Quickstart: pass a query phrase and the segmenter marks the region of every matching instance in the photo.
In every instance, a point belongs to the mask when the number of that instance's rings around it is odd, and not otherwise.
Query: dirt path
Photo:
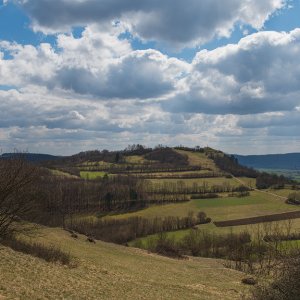
[[[253,190],[258,192],[263,193],[277,197],[285,201],[288,199],[287,197],[283,196],[267,191],[260,190],[256,188],[253,188]],[[237,181],[243,185],[248,187],[248,185],[242,180],[232,175],[233,178]]]

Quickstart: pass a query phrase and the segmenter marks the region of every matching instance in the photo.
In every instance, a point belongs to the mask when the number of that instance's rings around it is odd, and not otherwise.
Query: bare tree
[[[35,166],[30,164],[23,159],[22,154],[8,159],[4,159],[0,160],[0,239],[17,230],[21,226],[16,226],[17,222],[27,215],[33,208],[35,183],[38,177],[38,168]]]

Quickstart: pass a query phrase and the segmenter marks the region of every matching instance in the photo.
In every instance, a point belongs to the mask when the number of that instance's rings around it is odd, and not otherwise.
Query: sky
[[[254,154],[300,152],[300,0],[88,0],[0,0],[0,151],[5,152],[14,150],[65,155],[93,149],[122,149],[131,144],[141,144],[149,146],[162,145],[210,146],[229,153]]]

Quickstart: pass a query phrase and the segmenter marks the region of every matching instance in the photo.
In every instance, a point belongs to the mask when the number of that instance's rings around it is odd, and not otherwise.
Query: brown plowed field
[[[221,227],[236,226],[253,224],[267,222],[280,221],[284,220],[300,218],[300,209],[299,211],[289,212],[262,216],[254,217],[239,219],[223,221],[215,222],[214,223],[217,227]]]

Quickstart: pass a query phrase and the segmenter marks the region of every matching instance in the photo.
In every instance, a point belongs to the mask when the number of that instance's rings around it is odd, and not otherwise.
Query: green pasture
[[[196,212],[203,211],[215,221],[227,220],[251,217],[259,216],[283,212],[294,211],[300,209],[296,206],[286,204],[283,199],[275,196],[257,191],[252,191],[249,196],[240,198],[238,197],[228,197],[213,199],[205,199],[193,200],[186,202],[174,204],[158,205],[152,206],[140,211],[114,216],[116,218],[127,218],[133,216],[138,216],[146,218],[150,218],[172,216],[177,216],[182,217],[187,215],[191,211]]]
[[[175,216],[182,217],[187,216],[189,212],[194,212],[195,216],[200,211],[204,211],[213,221],[217,221],[237,219],[278,213],[298,210],[298,207],[286,204],[282,198],[252,190],[250,196],[241,198],[237,197],[228,197],[213,199],[202,199],[176,204],[170,204],[159,206],[152,206],[143,210],[131,213],[113,216],[108,216],[105,218],[127,218],[137,216],[148,218]],[[212,231],[218,234],[224,234],[228,233],[232,230],[234,232],[240,232],[248,229],[254,236],[259,226],[265,226],[262,224],[258,224],[219,228],[212,223],[201,225],[197,226],[203,230]],[[182,238],[191,229],[173,232],[169,232],[168,235],[177,239]],[[292,228],[295,231],[300,230],[300,219],[291,220]],[[286,221],[276,222],[285,226]],[[147,241],[148,237],[140,239],[144,242]]]
[[[102,178],[107,174],[106,172],[96,171],[95,172],[89,171],[80,171],[80,177],[84,179],[88,179],[92,180],[100,178]]]

